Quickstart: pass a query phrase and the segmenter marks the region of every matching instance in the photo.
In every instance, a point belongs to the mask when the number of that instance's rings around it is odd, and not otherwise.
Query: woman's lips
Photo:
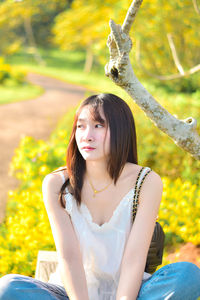
[[[91,147],[83,147],[82,150],[89,151],[95,150],[95,148]]]

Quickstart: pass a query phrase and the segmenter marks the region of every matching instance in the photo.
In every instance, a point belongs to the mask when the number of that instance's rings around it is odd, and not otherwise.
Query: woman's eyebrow
[[[85,122],[88,120],[85,118],[78,118],[77,122]],[[103,118],[100,119],[105,123],[106,123],[106,120]],[[95,122],[99,122],[99,121],[94,119],[93,121]]]

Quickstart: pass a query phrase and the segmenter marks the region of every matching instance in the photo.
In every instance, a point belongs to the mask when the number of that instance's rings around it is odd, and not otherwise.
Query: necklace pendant
[[[93,196],[95,197],[98,191],[96,190],[94,190],[94,192]]]

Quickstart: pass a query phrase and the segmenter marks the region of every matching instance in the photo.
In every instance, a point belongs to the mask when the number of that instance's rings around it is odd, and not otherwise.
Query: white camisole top
[[[114,211],[110,220],[102,225],[101,226],[93,222],[92,217],[89,210],[85,204],[81,203],[80,209],[77,205],[75,198],[70,194],[67,188],[65,196],[66,204],[66,210],[69,214],[80,244],[80,248],[82,255],[83,264],[85,272],[88,290],[90,300],[115,300],[120,274],[121,263],[125,247],[132,225],[132,210],[134,191],[134,186],[122,199]],[[52,273],[48,282],[63,286],[59,271],[59,264],[55,273]],[[138,181],[138,186],[149,168],[145,167],[142,172]],[[152,275],[144,271],[143,280],[147,279]],[[60,172],[63,179],[63,183],[65,182],[64,173]]]

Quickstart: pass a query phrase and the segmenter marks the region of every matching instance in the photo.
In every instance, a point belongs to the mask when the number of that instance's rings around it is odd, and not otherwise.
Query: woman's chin
[[[99,160],[99,158],[90,156],[84,156],[86,157],[82,157],[87,161],[95,161]]]
[[[92,162],[103,160],[103,157],[95,156],[96,155],[91,155],[87,154],[89,155],[83,155],[84,160],[89,162],[90,160],[91,162],[94,161]]]

